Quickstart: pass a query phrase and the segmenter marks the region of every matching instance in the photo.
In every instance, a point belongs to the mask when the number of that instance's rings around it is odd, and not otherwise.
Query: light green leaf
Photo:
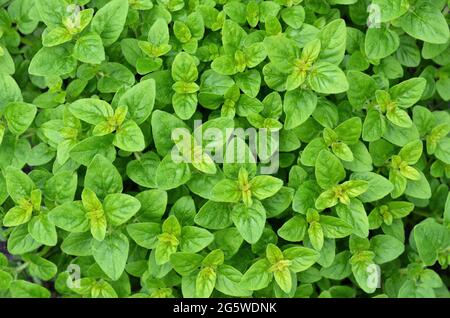
[[[113,280],[118,280],[124,271],[128,256],[129,248],[129,243],[127,237],[121,233],[112,233],[107,235],[103,241],[94,240],[93,242],[92,249],[93,257],[102,270]]]

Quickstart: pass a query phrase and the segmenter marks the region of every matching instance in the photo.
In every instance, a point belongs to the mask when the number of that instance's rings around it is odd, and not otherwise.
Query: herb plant
[[[0,297],[449,297],[450,229],[450,65],[449,0],[0,0]]]

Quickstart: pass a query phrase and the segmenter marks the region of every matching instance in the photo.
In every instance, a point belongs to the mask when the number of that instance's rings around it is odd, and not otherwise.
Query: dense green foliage
[[[0,0],[0,297],[449,297],[450,227],[450,65],[449,2],[445,0],[111,0]],[[229,128],[258,129],[279,141],[274,148],[270,140],[253,148],[250,138],[236,136]],[[210,143],[243,151],[243,160],[216,161],[206,147]],[[208,128],[224,133],[221,140],[197,133]],[[280,168],[266,174],[263,168],[277,160]],[[188,134],[174,137],[178,127]]]

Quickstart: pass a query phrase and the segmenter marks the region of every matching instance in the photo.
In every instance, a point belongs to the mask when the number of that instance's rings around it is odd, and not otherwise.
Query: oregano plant
[[[450,0],[0,0],[0,298],[65,298],[345,298],[449,298],[450,228]]]

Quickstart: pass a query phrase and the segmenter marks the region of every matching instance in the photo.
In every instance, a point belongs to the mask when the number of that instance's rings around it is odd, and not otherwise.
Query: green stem
[[[429,214],[423,211],[413,210],[415,211],[412,211],[413,214],[427,218],[433,218],[440,223],[443,223],[443,219],[439,217]]]
[[[134,154],[135,158],[139,161],[141,161],[141,153],[139,153],[135,152]]]
[[[24,263],[16,268],[14,274],[14,278],[17,279],[18,275],[24,270],[28,267],[29,263],[25,262],[27,263]]]
[[[32,42],[27,39],[23,37],[21,37],[21,43],[31,47],[35,47],[34,46],[33,42]]]

